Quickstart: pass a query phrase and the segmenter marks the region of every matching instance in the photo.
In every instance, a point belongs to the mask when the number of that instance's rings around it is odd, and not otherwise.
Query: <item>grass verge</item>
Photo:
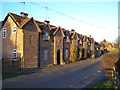
[[[9,78],[18,76],[23,75],[25,74],[21,72],[9,72],[7,73],[2,73],[2,78],[3,80]]]
[[[109,51],[109,53],[116,53],[120,52],[120,50],[111,50],[113,51]]]
[[[115,90],[116,86],[115,86],[113,81],[111,80],[106,80],[108,81],[103,81],[95,83],[92,84],[87,87],[89,88],[113,88]]]

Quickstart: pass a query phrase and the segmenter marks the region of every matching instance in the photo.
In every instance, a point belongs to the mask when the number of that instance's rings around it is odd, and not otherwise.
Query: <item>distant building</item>
[[[112,43],[105,41],[107,42],[100,42],[101,46],[101,50],[105,50],[105,49],[109,51],[115,50],[114,45],[113,47]]]
[[[63,59],[65,62],[66,63],[70,63],[70,42],[71,44],[70,39],[70,32],[67,30],[63,29],[64,34],[65,36],[63,41],[64,45],[63,43],[64,46],[63,47],[63,51],[64,55],[63,53]]]

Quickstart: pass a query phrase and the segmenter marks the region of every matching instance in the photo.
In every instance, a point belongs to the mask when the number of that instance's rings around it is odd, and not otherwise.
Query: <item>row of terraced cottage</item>
[[[35,21],[33,17],[29,18],[27,13],[21,12],[20,15],[19,15],[12,13],[8,13],[4,20],[5,21],[2,21],[1,31],[0,38],[0,59],[4,61],[13,61],[20,60],[20,64],[22,68],[26,68],[43,67],[50,65],[53,65],[64,64],[72,62],[89,58],[93,58],[97,57],[98,54],[95,53],[99,50],[99,44],[92,38],[85,35],[78,34],[74,29],[70,30],[70,31],[63,28],[54,26],[55,25],[50,25],[50,22],[46,20],[43,22],[41,22],[36,20]]]

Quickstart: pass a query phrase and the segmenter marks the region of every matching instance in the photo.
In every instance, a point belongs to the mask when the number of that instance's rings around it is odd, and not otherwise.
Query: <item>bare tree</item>
[[[118,49],[119,47],[120,49],[120,36],[118,36],[114,43],[114,47]]]

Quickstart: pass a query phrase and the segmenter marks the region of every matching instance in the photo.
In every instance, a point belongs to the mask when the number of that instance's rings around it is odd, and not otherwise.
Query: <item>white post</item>
[[[0,62],[2,59],[2,28],[0,31]]]

